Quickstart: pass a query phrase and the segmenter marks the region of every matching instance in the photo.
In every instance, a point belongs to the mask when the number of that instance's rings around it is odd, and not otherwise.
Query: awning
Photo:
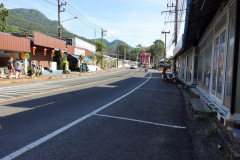
[[[214,16],[223,2],[228,2],[225,0],[187,0],[187,4],[185,22],[184,34],[183,39],[183,43],[182,45],[183,49],[186,49],[192,45],[197,45],[201,37],[205,31],[208,25],[212,20]]]
[[[92,60],[86,57],[84,57],[83,62],[89,61],[93,61]],[[75,55],[69,54],[70,55],[77,59],[79,62],[78,56],[79,58],[79,55]]]
[[[84,62],[88,61],[92,61],[92,60],[86,57],[85,56],[83,60]]]

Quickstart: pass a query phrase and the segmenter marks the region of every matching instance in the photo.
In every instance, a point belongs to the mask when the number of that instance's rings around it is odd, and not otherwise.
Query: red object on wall
[[[20,54],[21,59],[24,60],[25,60],[25,55],[22,51]]]
[[[63,59],[63,52],[61,50],[61,56]]]
[[[32,48],[33,55],[35,55],[35,53],[36,47],[34,45]]]
[[[54,50],[51,50],[51,54],[52,58],[55,52]]]
[[[42,49],[44,50],[44,56],[46,56],[46,53],[47,49],[46,48]]]

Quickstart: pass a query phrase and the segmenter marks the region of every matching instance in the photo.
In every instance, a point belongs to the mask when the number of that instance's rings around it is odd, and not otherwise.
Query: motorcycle
[[[170,82],[176,84],[178,81],[178,75],[177,77],[176,73],[173,72],[171,75],[171,73],[166,75],[166,82]]]

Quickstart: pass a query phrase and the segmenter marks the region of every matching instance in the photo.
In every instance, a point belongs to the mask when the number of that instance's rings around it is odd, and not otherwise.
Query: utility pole
[[[124,61],[126,61],[126,48],[124,48]]]
[[[178,34],[178,0],[176,0],[175,11],[175,39],[174,37],[175,47],[177,45],[177,41],[178,37],[177,32]]]
[[[117,67],[118,69],[119,56],[119,39],[118,41],[117,54]]]
[[[165,67],[165,63],[166,53],[166,34],[169,33],[170,33],[170,31],[168,32],[162,31],[162,34],[165,34],[165,46],[164,59],[164,65]]]
[[[180,9],[179,11],[178,7],[178,0],[176,0],[176,4],[174,6],[173,3],[170,5],[167,4],[167,8],[176,8],[172,10],[171,9],[168,11],[162,11],[161,15],[162,14],[164,13],[168,13],[170,14],[175,13],[175,20],[173,21],[169,21],[164,23],[175,23],[174,32],[174,41],[173,41],[175,45],[176,46],[178,38],[178,21],[179,23],[181,22],[185,22],[183,21],[179,21],[178,18],[178,12],[180,11],[184,11],[186,9]]]
[[[101,69],[103,69],[103,36],[106,36],[106,34],[103,34],[108,31],[106,30],[101,29]]]
[[[60,4],[60,0],[58,0],[58,36],[60,40],[62,37],[61,33],[62,35],[61,31],[62,33],[61,28],[60,14],[60,12],[64,12],[65,10],[65,9],[64,7],[62,11],[61,8],[61,6],[67,5],[66,1],[65,3],[63,3],[61,2]]]

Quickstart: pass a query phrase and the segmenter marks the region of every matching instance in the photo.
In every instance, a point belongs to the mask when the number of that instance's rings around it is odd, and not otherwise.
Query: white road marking
[[[186,129],[186,127],[173,125],[170,125],[158,123],[153,122],[145,121],[134,119],[127,118],[121,117],[112,116],[108,115],[98,114],[93,114],[97,116],[98,116],[111,118],[125,120],[137,122],[149,124],[154,125],[167,127],[181,129]]]
[[[164,91],[175,92],[179,92],[175,90],[168,90],[160,89],[156,89],[144,88],[140,88],[138,89],[151,90],[158,91],[162,91],[166,92]]]
[[[4,95],[0,95],[1,98],[6,97],[6,98],[13,97],[15,96]]]
[[[28,151],[34,148],[52,138],[56,136],[61,133],[77,124],[94,115],[106,108],[117,102],[122,99],[129,95],[138,89],[142,86],[149,81],[152,75],[151,71],[150,73],[150,77],[149,75],[148,79],[138,86],[132,90],[118,98],[101,107],[86,115],[80,118],[65,126],[47,135],[32,143],[8,155],[1,159],[2,160],[11,160],[21,155],[27,151]]]
[[[45,104],[41,105],[39,105],[31,108],[33,108],[34,109],[45,106],[57,103],[58,102],[52,102],[48,103]]]

